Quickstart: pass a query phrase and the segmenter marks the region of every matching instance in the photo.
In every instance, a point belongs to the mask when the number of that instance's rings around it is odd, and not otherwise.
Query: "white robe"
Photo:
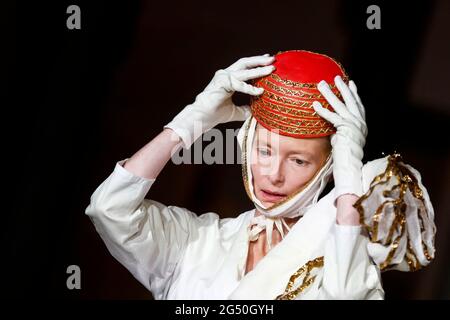
[[[211,212],[198,215],[184,208],[169,206],[144,198],[155,180],[150,180],[134,175],[122,167],[123,161],[116,164],[114,171],[93,193],[90,204],[86,210],[111,254],[122,264],[149,290],[157,300],[168,299],[253,299],[272,300],[284,293],[290,278],[301,267],[311,264],[311,270],[307,270],[294,279],[292,289],[305,285],[300,293],[294,294],[293,299],[384,299],[384,293],[381,281],[380,263],[384,261],[392,243],[388,241],[382,244],[372,243],[362,226],[336,225],[336,209],[332,202],[334,189],[325,196],[294,225],[282,241],[273,247],[251,272],[244,276],[249,242],[248,226],[255,213],[255,209],[242,213],[235,218],[222,218]],[[373,161],[370,167],[377,170],[363,170],[365,190],[369,189],[371,180],[386,168],[386,157]],[[404,260],[405,252],[396,252],[394,256],[398,264]],[[434,247],[426,252],[434,256]],[[432,224],[434,214],[428,212]],[[424,193],[429,201],[425,188],[420,184]],[[364,214],[369,221],[372,213]],[[428,209],[432,211],[431,203],[427,204]],[[322,258],[323,267],[317,263]],[[390,227],[381,225],[381,229]]]

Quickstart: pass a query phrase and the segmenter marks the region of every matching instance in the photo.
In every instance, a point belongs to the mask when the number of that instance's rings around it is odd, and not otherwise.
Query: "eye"
[[[263,156],[268,156],[270,155],[270,151],[267,149],[261,148],[257,148],[259,154]]]
[[[302,166],[306,165],[307,163],[307,161],[297,158],[294,158],[293,160],[297,165]]]

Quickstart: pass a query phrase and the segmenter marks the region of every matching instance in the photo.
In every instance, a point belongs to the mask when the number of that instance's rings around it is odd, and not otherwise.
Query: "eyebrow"
[[[257,143],[257,145],[261,144],[265,144],[266,145],[270,148],[272,148],[271,144],[269,143],[271,142],[265,141],[261,141],[261,138],[260,140],[258,136]]]
[[[302,150],[293,150],[288,153],[290,154],[302,154],[310,157],[313,158],[313,154],[310,153],[310,152]]]

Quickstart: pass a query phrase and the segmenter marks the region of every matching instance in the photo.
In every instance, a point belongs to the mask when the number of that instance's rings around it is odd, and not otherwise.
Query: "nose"
[[[268,175],[268,180],[270,181],[272,185],[276,186],[280,186],[284,183],[285,179],[285,175],[284,175],[282,163],[281,163],[277,161],[272,161],[272,164],[271,169]]]

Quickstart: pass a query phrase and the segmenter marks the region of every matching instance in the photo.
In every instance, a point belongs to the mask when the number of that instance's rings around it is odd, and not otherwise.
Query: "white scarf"
[[[264,230],[266,230],[267,236],[266,238],[269,251],[272,247],[272,233],[274,225],[275,225],[277,229],[280,233],[282,238],[284,238],[284,232],[282,224],[286,227],[289,232],[290,228],[283,218],[273,218],[267,217],[263,215],[254,216],[251,221],[248,229],[249,239],[251,241],[255,241],[259,238],[259,234]]]
[[[248,230],[250,241],[254,241],[258,239],[261,232],[266,229],[268,249],[271,249],[273,227],[275,226],[284,239],[283,224],[289,230],[291,230],[283,218],[302,217],[306,211],[316,204],[321,193],[332,175],[332,160],[331,153],[324,165],[308,183],[305,188],[287,200],[268,208],[261,203],[259,199],[255,196],[254,187],[252,182],[253,178],[251,170],[252,145],[255,136],[257,120],[251,115],[244,123],[239,132],[237,137],[242,153],[242,162],[245,187],[249,196],[253,202],[256,208],[262,215],[254,217],[249,226]]]

